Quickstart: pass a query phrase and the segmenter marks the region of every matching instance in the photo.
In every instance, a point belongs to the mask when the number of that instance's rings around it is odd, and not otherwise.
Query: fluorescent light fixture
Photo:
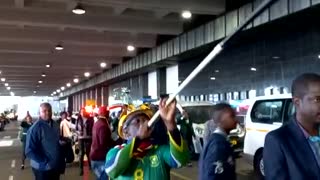
[[[11,97],[12,96],[15,96],[14,92],[10,92]]]
[[[254,67],[250,67],[252,68],[249,70],[253,71],[257,71],[258,70]]]
[[[186,19],[190,19],[192,17],[192,13],[190,11],[186,10],[181,13],[182,18]]]
[[[75,83],[79,83],[79,79],[78,78],[74,78],[73,81]]]
[[[61,88],[62,91],[66,89],[65,88],[63,85]]]
[[[86,13],[85,9],[80,5],[82,4],[77,4],[76,6],[72,11],[73,13],[78,15],[82,15]]]
[[[52,66],[50,64],[46,64],[46,68],[50,68]]]
[[[38,82],[39,84],[43,83],[43,81],[39,80]]]
[[[102,68],[106,68],[107,64],[108,63],[102,62],[100,64],[101,69]]]
[[[132,45],[128,45],[127,48],[128,51],[134,51],[135,49],[136,48]]]
[[[210,77],[211,80],[216,80],[216,78],[214,77]]]
[[[4,82],[7,80],[5,78],[1,78],[1,81]]]
[[[86,77],[90,77],[90,72],[85,72],[84,75]]]
[[[4,84],[6,87],[10,85],[7,83]]]
[[[64,49],[64,47],[62,45],[58,44],[57,46],[56,44],[55,50],[56,50],[60,51]]]
[[[71,87],[71,83],[67,83],[66,85],[67,87]]]
[[[7,87],[7,90],[10,90],[11,88],[12,87]]]
[[[60,93],[62,91],[59,89],[55,91],[59,92],[57,93]]]

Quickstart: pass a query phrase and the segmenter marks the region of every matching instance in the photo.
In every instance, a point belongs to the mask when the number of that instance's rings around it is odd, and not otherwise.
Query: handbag
[[[60,128],[61,134],[60,139],[60,143],[62,147],[62,154],[64,157],[66,163],[72,163],[74,160],[74,155],[72,147],[72,139],[67,137],[64,137],[63,133],[63,129]]]

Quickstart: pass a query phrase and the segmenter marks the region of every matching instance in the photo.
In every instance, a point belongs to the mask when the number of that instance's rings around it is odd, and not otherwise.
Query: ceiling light
[[[320,55],[318,55],[319,60],[320,59]]]
[[[252,68],[249,70],[253,71],[257,71],[258,70],[254,67],[250,67]]]
[[[190,19],[192,17],[192,13],[191,12],[186,10],[187,11],[183,11],[181,14],[182,18],[186,19]]]
[[[7,90],[10,90],[11,88],[12,87],[7,87]]]
[[[215,73],[219,73],[220,71],[219,70],[215,70]]]
[[[85,77],[89,77],[90,75],[90,73],[89,72],[85,72],[84,75]]]
[[[38,88],[41,86],[39,85],[35,86]]]
[[[4,82],[7,80],[5,78],[1,78],[1,81]]]
[[[39,84],[43,83],[43,81],[39,80],[38,82]]]
[[[44,73],[43,72],[41,76],[43,77],[46,77],[46,74]]]
[[[62,91],[66,89],[65,88],[63,85],[61,88]]]
[[[101,69],[102,68],[106,68],[107,64],[108,63],[102,62],[100,64]]]
[[[16,95],[12,92],[10,92],[11,97],[12,96],[14,96]]]
[[[52,66],[50,64],[46,64],[46,68],[50,68]]]
[[[63,50],[65,48],[61,45],[59,44],[57,45],[56,45],[55,49],[59,51]]]
[[[71,87],[71,83],[67,83],[66,85],[67,87]]]
[[[271,58],[276,59],[280,59],[280,57],[278,56],[274,56]]]
[[[85,9],[80,5],[82,4],[77,4],[76,6],[72,11],[74,14],[81,15],[86,13]]]
[[[55,91],[59,92],[57,93],[60,93],[62,91],[59,89]]]
[[[7,83],[4,84],[6,87],[10,85]]]
[[[132,45],[128,45],[127,48],[128,51],[134,51],[135,49],[136,48]]]
[[[56,93],[56,91],[55,91],[51,94],[55,95]]]
[[[78,83],[79,81],[79,79],[78,78],[74,78],[73,81],[74,83]]]
[[[38,91],[33,91],[34,94],[38,93],[36,92]]]
[[[216,78],[214,77],[210,77],[211,80],[216,80]]]
[[[2,74],[2,71],[0,71],[0,74]]]

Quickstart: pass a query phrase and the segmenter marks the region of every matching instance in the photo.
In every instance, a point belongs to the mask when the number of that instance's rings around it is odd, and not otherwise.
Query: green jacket
[[[170,168],[177,168],[183,166],[188,162],[189,158],[189,153],[187,149],[186,144],[182,138],[178,130],[174,131],[169,133],[168,132],[170,141],[169,145],[152,146],[151,149],[142,151],[137,145],[139,140],[135,138],[128,144],[117,146],[109,151],[106,158],[106,171],[111,179],[118,180],[170,180]],[[134,153],[145,152],[145,153],[141,158],[135,157]]]

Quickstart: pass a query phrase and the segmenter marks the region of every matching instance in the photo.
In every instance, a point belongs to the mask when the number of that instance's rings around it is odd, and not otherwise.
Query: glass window
[[[255,106],[253,108],[251,115],[252,122],[263,123],[267,124],[280,123],[282,122],[282,117],[283,103],[284,105],[283,100],[269,100],[265,101],[257,101]]]

